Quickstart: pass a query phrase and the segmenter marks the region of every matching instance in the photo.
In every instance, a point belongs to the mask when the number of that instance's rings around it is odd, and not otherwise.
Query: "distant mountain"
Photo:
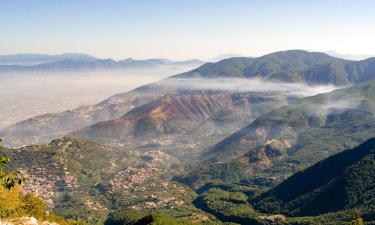
[[[256,120],[246,127],[226,138],[204,154],[206,157],[213,161],[219,161],[238,158],[244,154],[254,155],[264,145],[263,154],[274,159],[268,161],[267,168],[281,169],[279,164],[280,160],[286,160],[290,163],[284,163],[282,168],[290,171],[306,166],[349,147],[352,147],[373,136],[375,132],[375,81],[370,81],[347,88],[341,89],[335,91],[301,99],[291,103],[288,105],[264,114],[257,118]],[[284,156],[280,158],[274,156]]]
[[[365,81],[374,78],[375,70],[375,59],[369,59],[361,61],[352,61],[335,58],[323,53],[312,52],[308,52],[300,50],[292,50],[273,53],[257,58],[243,58],[245,57],[225,59],[216,63],[208,63],[192,71],[176,76],[180,78],[196,77],[205,78],[261,78],[270,81],[297,82],[303,82],[312,85],[323,84],[346,85]]]
[[[4,55],[0,55],[0,65],[31,65],[47,63],[65,60],[87,61],[94,61],[98,59],[96,57],[85,54],[68,53],[64,53],[64,54],[57,55],[37,54],[26,54]]]
[[[310,167],[290,177],[274,188],[261,195],[255,200],[255,204],[259,209],[273,214],[277,213],[281,213],[292,216],[315,216],[321,214],[356,208],[364,214],[368,210],[374,210],[375,198],[375,180],[374,176],[375,170],[375,139],[373,138],[358,146],[352,149],[344,151],[321,161]]]
[[[146,68],[150,68],[160,66],[193,66],[197,67],[203,64],[204,62],[198,60],[176,61],[172,61],[164,59],[155,59],[137,60],[129,58],[124,60],[116,61],[109,59],[100,59],[90,58],[88,59],[75,57],[69,58],[68,57],[63,59],[55,61],[47,62],[35,65],[0,65],[0,74],[11,73],[25,73],[36,72],[40,73],[53,72],[71,72],[103,70],[112,70],[129,69]]]

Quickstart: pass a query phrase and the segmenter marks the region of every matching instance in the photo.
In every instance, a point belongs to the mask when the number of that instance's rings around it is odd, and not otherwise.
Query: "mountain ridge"
[[[123,60],[116,61],[112,59],[80,58],[75,57],[71,58],[67,57],[68,58],[63,58],[33,65],[0,65],[0,73],[21,73],[44,72],[65,72],[84,71],[107,70],[121,70],[125,69],[146,68],[150,68],[160,66],[198,66],[203,64],[204,62],[199,60],[173,61],[162,59],[154,59],[138,60],[130,58]]]
[[[216,63],[208,63],[194,70],[175,76],[177,78],[197,77],[206,78],[261,78],[270,81],[297,82],[301,82],[313,85],[325,84],[342,85],[348,85],[354,83],[362,82],[373,78],[375,69],[374,58],[359,61],[355,61],[336,58],[320,52],[309,52],[301,50],[290,50],[272,53],[257,58],[237,57],[222,60]]]

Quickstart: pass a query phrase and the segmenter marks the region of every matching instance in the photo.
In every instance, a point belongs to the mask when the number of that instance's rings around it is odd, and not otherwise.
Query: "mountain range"
[[[4,55],[0,55],[0,65],[34,65],[38,64],[49,63],[64,60],[90,61],[94,61],[99,59],[95,57],[87,54],[67,53],[63,53],[65,54],[56,55],[38,54],[24,54]]]
[[[375,71],[375,60],[371,59],[360,61],[351,61],[334,58],[322,53],[307,52],[299,50],[290,50],[292,51],[278,52],[257,58],[236,58],[226,59],[216,63],[207,63],[191,71],[168,78],[161,81],[140,87],[130,92],[116,95],[94,106],[88,106],[55,114],[42,115],[16,124],[0,130],[0,136],[7,140],[7,146],[17,146],[40,143],[47,143],[53,139],[101,121],[116,119],[124,115],[127,111],[148,101],[159,98],[167,93],[185,92],[190,90],[184,90],[183,85],[176,87],[170,85],[170,83],[178,83],[180,79],[202,78],[207,79],[225,78],[258,79],[275,82],[294,82],[312,85],[318,84],[335,85],[347,85],[366,81],[372,79]],[[184,80],[183,84],[189,86],[188,80]]]
[[[53,56],[43,55],[26,55],[4,56],[0,56],[0,63],[11,59],[26,60],[28,59],[32,61],[37,59],[41,60],[46,59],[41,63],[29,65],[22,64],[0,65],[0,74],[29,73],[40,73],[63,72],[84,72],[102,70],[118,70],[144,68],[149,68],[161,66],[200,66],[205,62],[195,59],[184,61],[173,61],[166,59],[152,59],[138,60],[130,58],[117,61],[110,59],[98,59],[87,55],[73,54],[64,54],[62,55]]]

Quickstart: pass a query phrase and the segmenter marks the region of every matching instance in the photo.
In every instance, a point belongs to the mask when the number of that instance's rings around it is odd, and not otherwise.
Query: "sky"
[[[314,51],[335,51],[347,54],[375,54],[375,1],[369,0],[174,0],[0,0],[0,54],[33,53],[58,54],[68,52],[85,53],[104,58],[122,59],[130,57],[139,59],[150,58],[166,58],[178,60],[195,58],[208,59],[221,54],[238,54],[246,56],[258,56],[275,51],[291,49],[302,49]]]

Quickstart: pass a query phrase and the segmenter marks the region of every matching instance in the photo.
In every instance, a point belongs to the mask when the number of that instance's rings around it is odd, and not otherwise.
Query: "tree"
[[[5,172],[5,168],[9,165],[10,161],[10,158],[6,156],[1,156],[0,159],[0,188],[4,189],[9,190],[13,188],[26,182],[27,180],[28,179],[24,178],[20,172],[15,170],[9,172]],[[0,143],[2,143],[2,139],[0,139]]]
[[[364,225],[363,219],[362,218],[358,218],[356,219],[351,221],[351,225]]]
[[[3,171],[9,163],[10,161],[9,157],[3,156],[1,156],[0,159],[0,175],[3,174]]]
[[[358,210],[354,210],[353,213],[353,217],[354,219],[352,220],[350,224],[353,225],[364,225],[364,222],[362,218],[361,219],[361,214]]]

